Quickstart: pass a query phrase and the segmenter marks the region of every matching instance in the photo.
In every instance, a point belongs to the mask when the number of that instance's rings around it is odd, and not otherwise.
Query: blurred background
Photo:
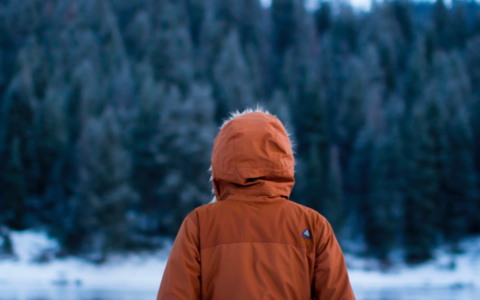
[[[142,253],[150,257],[167,250],[185,216],[196,207],[209,202],[212,196],[208,172],[213,141],[223,120],[230,112],[260,105],[277,115],[291,132],[296,145],[296,183],[291,199],[319,211],[331,222],[347,257],[354,285],[368,288],[362,299],[432,299],[477,299],[473,279],[457,282],[454,274],[480,276],[480,4],[474,1],[418,2],[403,0],[342,2],[332,1],[271,0],[0,0],[0,269],[25,272],[33,260],[35,268],[73,259],[93,268],[116,264],[109,258]],[[392,272],[407,274],[419,269],[435,274],[443,270],[455,278],[444,283],[455,290],[424,295],[418,292],[404,296],[399,292],[371,293],[367,290],[380,282],[354,270],[369,270],[384,279]],[[7,290],[9,275],[0,276],[0,300],[41,299],[16,293],[13,287],[4,299],[1,290]],[[21,254],[34,246],[39,235],[49,243],[26,262]],[[125,299],[115,296],[82,294],[83,299]],[[62,285],[65,274],[51,282]]]

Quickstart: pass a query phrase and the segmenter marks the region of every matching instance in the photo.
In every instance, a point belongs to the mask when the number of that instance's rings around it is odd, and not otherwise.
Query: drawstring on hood
[[[249,109],[241,113],[237,112],[224,122],[215,140],[213,150],[211,162],[212,179],[215,196],[213,201],[236,200],[260,202],[276,200],[283,198],[288,199],[295,183],[294,174],[294,161],[293,152],[289,136],[283,125],[276,117],[257,107],[256,111]]]

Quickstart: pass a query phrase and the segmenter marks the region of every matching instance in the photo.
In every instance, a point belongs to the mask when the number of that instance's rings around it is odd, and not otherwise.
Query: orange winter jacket
[[[212,158],[212,177],[216,200],[212,203],[199,207],[187,216],[180,229],[169,257],[158,294],[157,300],[188,300],[192,299],[231,300],[241,299],[330,300],[354,300],[343,255],[328,220],[315,211],[290,201],[289,196],[294,185],[294,159],[289,138],[281,122],[275,117],[266,113],[248,111],[234,116],[223,126],[215,140]]]

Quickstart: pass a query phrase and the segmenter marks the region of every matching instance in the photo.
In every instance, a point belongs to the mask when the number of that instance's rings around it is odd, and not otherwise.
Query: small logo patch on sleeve
[[[308,228],[304,230],[302,234],[302,237],[307,239],[311,239],[311,236],[309,231]]]

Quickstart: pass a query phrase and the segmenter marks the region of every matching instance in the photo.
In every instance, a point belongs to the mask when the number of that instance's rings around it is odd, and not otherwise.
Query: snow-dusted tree
[[[242,110],[247,107],[251,107],[255,105],[255,101],[251,78],[251,73],[240,48],[239,38],[237,32],[232,31],[224,42],[223,49],[219,56],[214,68],[214,94],[218,101],[216,117],[218,121],[227,117],[229,113],[235,110]]]
[[[155,6],[154,31],[154,36],[150,46],[149,55],[149,60],[153,65],[156,78],[161,81],[178,86],[183,93],[187,93],[190,84],[194,77],[195,71],[193,61],[193,54],[192,43],[188,26],[188,22],[185,1],[167,0],[155,0]]]
[[[130,236],[131,225],[127,217],[130,207],[138,200],[138,194],[130,187],[131,171],[131,158],[121,138],[121,130],[116,113],[114,109],[108,107],[99,119],[91,118],[86,124],[79,142],[79,156],[80,166],[78,199],[75,199],[77,207],[80,211],[76,213],[76,224],[78,232],[71,232],[77,235],[84,242],[80,244],[82,250],[88,252],[88,258],[99,262],[103,261],[108,253],[112,251],[121,251],[130,247]]]
[[[445,106],[440,102],[433,83],[428,88],[424,99],[417,104],[413,112],[409,142],[410,151],[408,159],[409,174],[405,202],[405,226],[404,241],[406,249],[406,260],[410,263],[418,263],[429,259],[433,256],[432,252],[438,241],[438,223],[443,213],[441,209],[442,205],[442,196],[440,192],[445,183],[445,173],[447,149],[446,120]]]
[[[186,99],[178,99],[179,93],[173,90],[170,97],[176,97],[177,101],[169,101],[161,112],[160,129],[157,139],[157,147],[158,159],[163,161],[166,171],[161,180],[161,184],[158,190],[159,199],[164,199],[162,206],[162,224],[169,234],[175,233],[181,224],[186,212],[201,204],[207,203],[210,199],[211,187],[209,181],[209,175],[207,171],[210,165],[210,158],[213,145],[213,140],[216,132],[214,119],[215,109],[210,87],[202,83],[193,83],[190,93]]]
[[[406,170],[403,165],[404,157],[404,145],[400,130],[399,122],[403,112],[401,100],[396,97],[393,97],[387,108],[386,115],[382,128],[378,128],[379,132],[372,144],[371,160],[371,164],[368,175],[368,195],[365,203],[364,230],[365,240],[370,253],[385,262],[387,262],[389,253],[399,245],[403,222],[404,194],[406,175]]]

